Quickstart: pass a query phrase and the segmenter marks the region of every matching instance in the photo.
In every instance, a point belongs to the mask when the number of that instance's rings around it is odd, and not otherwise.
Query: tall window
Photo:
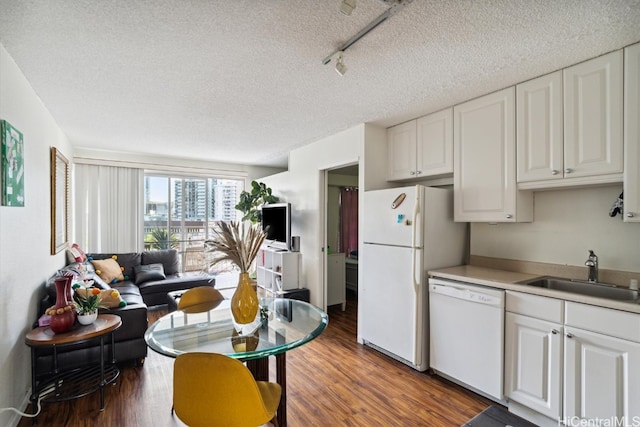
[[[209,178],[200,178],[145,174],[144,183],[145,200],[144,219],[144,241],[146,250],[175,248],[182,253],[183,271],[200,270],[204,259],[204,242],[209,236],[211,227],[218,221],[230,221],[239,219],[239,213],[234,209],[244,185],[244,180]]]

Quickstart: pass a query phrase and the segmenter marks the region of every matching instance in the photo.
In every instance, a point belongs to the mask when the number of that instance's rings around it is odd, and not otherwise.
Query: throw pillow
[[[110,259],[98,260],[92,260],[91,262],[94,267],[96,274],[103,280],[107,283],[113,283],[124,280],[122,269],[115,259],[111,258]]]
[[[149,264],[136,266],[134,270],[135,274],[135,284],[138,285],[145,282],[155,280],[162,280],[167,278],[164,271],[163,264],[159,263],[155,263],[153,264]]]
[[[126,301],[123,300],[118,290],[114,289],[107,289],[105,290],[100,290],[100,296],[101,298],[100,307],[111,308],[123,307],[127,305]],[[91,288],[79,287],[75,289],[75,292],[82,296],[86,298],[87,294]]]
[[[67,264],[71,264],[75,262],[83,262],[87,261],[87,255],[78,244],[74,243],[71,247],[67,248],[66,255],[67,253]]]
[[[123,307],[127,305],[127,302],[123,300],[118,290],[114,289],[110,289],[108,290],[102,290],[101,293],[102,301],[101,303],[104,307],[111,308]]]

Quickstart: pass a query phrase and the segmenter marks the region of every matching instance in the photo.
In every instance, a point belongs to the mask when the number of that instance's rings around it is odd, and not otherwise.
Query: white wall
[[[583,266],[588,256],[588,250],[592,248],[598,256],[600,268],[633,272],[640,272],[640,223],[624,223],[620,215],[613,218],[608,216],[609,209],[622,190],[622,184],[603,187],[535,192],[534,197],[534,222],[530,223],[492,225],[481,223],[471,224],[471,254],[492,257],[576,266]]]
[[[4,47],[0,43],[0,118],[7,121],[23,133],[25,174],[25,207],[0,207],[0,325],[0,407],[19,407],[23,409],[27,402],[30,388],[30,352],[24,341],[24,336],[36,319],[38,300],[41,296],[45,280],[66,262],[64,250],[55,256],[50,255],[50,196],[49,163],[50,147],[55,146],[70,159],[72,151],[70,144]],[[16,425],[19,418],[11,412],[0,413],[0,425]]]
[[[324,170],[331,169],[348,164],[358,163],[365,151],[386,151],[385,140],[386,130],[362,124],[293,151],[291,151],[289,161],[289,171],[268,177],[262,180],[272,188],[275,195],[292,204],[292,234],[301,236],[302,269],[301,286],[310,289],[311,303],[324,308],[325,300],[323,285],[323,255],[322,250],[324,238],[322,235],[324,227],[324,206],[320,205],[324,198]],[[363,185],[367,182],[372,186],[384,185],[375,176],[368,176],[367,171],[376,169],[374,159],[384,158],[382,154],[377,156],[371,155],[372,165],[368,170],[365,161],[360,161],[359,189],[367,188]]]

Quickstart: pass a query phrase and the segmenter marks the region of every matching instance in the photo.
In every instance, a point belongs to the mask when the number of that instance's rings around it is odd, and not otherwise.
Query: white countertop
[[[588,304],[603,307],[621,310],[640,314],[640,303],[637,301],[633,302],[619,301],[595,297],[573,293],[519,284],[517,283],[527,280],[534,279],[541,276],[537,275],[494,269],[471,265],[464,265],[448,268],[432,270],[428,272],[430,276],[460,281],[480,285],[496,288],[521,292]]]

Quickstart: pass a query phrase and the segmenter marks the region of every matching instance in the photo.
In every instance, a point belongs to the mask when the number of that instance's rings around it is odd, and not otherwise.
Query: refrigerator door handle
[[[412,249],[412,269],[413,283],[416,294],[419,290],[419,287],[423,284],[422,281],[422,261],[421,263],[422,255],[422,249],[414,247]]]
[[[418,190],[418,187],[416,187],[416,195],[414,203],[412,223],[411,225],[412,229],[412,247],[422,247],[422,214],[421,209],[422,201],[421,194]]]
[[[419,319],[419,314],[423,308],[422,307],[420,296],[423,291],[421,287],[423,284],[423,265],[422,261],[423,257],[423,250],[415,247],[412,250],[412,273],[415,296],[414,319]],[[421,342],[424,336],[421,322],[418,322],[415,328],[414,347],[414,365],[421,365],[422,362],[421,357],[421,352],[417,343]]]

